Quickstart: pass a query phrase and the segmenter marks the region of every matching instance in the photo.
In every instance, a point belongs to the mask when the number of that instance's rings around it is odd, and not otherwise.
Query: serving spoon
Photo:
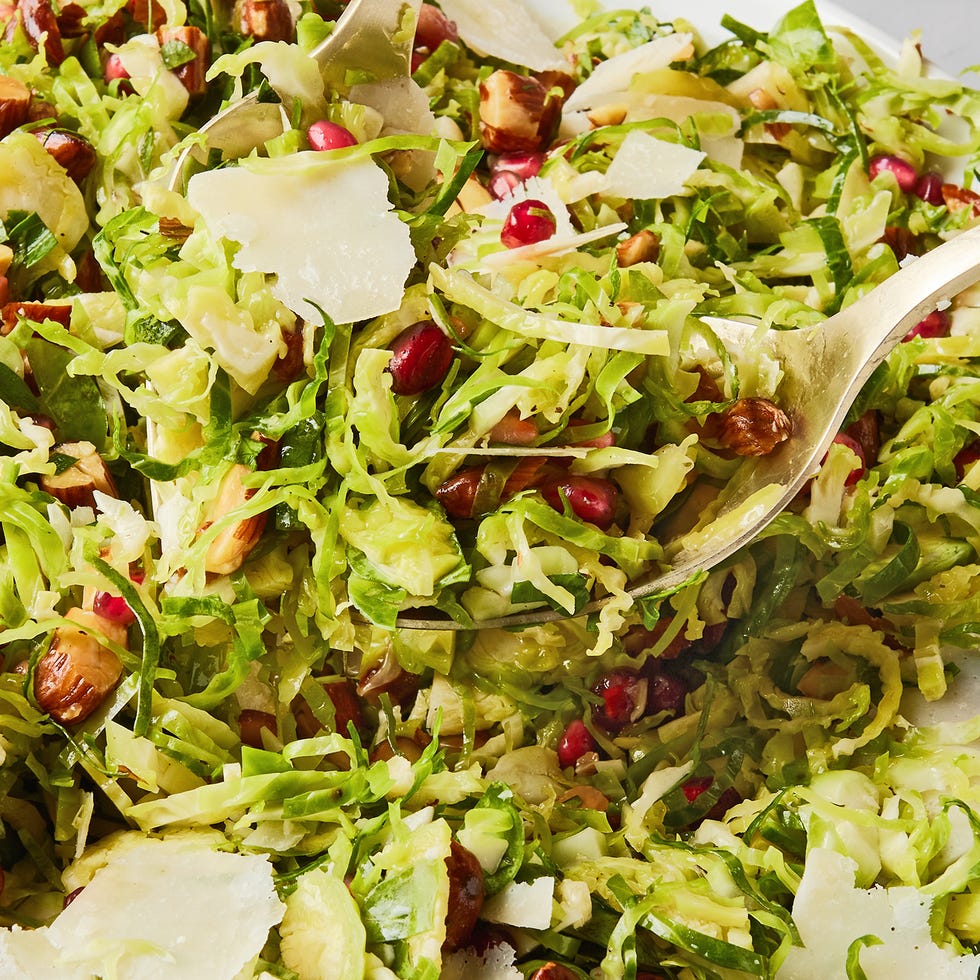
[[[309,57],[319,64],[325,79],[343,87],[348,72],[356,72],[358,82],[381,81],[410,77],[412,49],[422,0],[350,0],[331,33],[310,52]],[[209,149],[218,149],[230,156],[242,156],[283,131],[282,106],[276,103],[259,103],[257,92],[252,92],[221,110],[197,131],[198,140],[181,151],[176,160],[168,182],[169,190],[178,192],[183,188],[187,168],[192,159],[204,163]]]
[[[782,366],[783,377],[776,395],[793,424],[792,436],[769,455],[745,461],[718,498],[712,521],[664,545],[670,564],[632,584],[627,593],[635,600],[679,587],[698,572],[713,568],[751,541],[779,515],[817,471],[854,401],[874,370],[917,323],[964,288],[980,280],[980,225],[961,233],[905,266],[883,283],[840,312],[808,329],[770,330],[758,340],[759,325],[713,317],[703,317],[729,350],[744,349],[747,343],[757,343]],[[610,599],[598,598],[574,614],[547,608],[476,621],[477,628],[523,627],[593,614]],[[472,628],[447,619],[423,618],[407,613],[397,619],[400,628],[454,630]]]

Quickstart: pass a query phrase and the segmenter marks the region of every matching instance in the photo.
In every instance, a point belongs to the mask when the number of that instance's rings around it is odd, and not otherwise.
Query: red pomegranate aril
[[[935,310],[921,321],[906,334],[903,340],[908,341],[918,337],[926,339],[945,337],[950,334],[951,321],[949,315],[945,311]]]
[[[885,171],[890,172],[895,178],[900,189],[906,193],[913,192],[919,177],[918,173],[912,165],[900,157],[892,155],[878,155],[871,158],[869,162],[869,174],[872,180]]]
[[[514,204],[504,221],[500,237],[503,244],[508,248],[515,248],[544,241],[554,235],[557,225],[554,215],[545,203],[534,199],[528,199]]]
[[[109,55],[104,66],[104,79],[107,84],[112,81],[117,80],[127,80],[131,77],[124,65],[121,57],[116,52]]]
[[[112,622],[127,626],[133,623],[136,618],[132,610],[124,598],[104,591],[97,591],[93,600],[92,611],[97,615]]]
[[[666,670],[658,661],[650,661],[645,669],[648,679],[646,714],[667,713],[675,716],[682,710],[689,688],[687,682],[675,674]]]
[[[420,7],[414,42],[415,47],[426,49],[430,52],[434,52],[444,40],[454,42],[458,41],[458,32],[456,23],[448,19],[444,13],[432,4],[424,3]]]
[[[491,173],[496,173],[505,171],[515,174],[519,181],[523,182],[539,174],[546,156],[542,153],[530,152],[523,153],[512,153],[499,155],[491,166]]]
[[[559,763],[562,768],[573,766],[584,754],[597,751],[597,744],[582,720],[576,719],[568,724],[558,743],[557,752]]]
[[[943,176],[936,172],[928,172],[918,178],[913,189],[913,193],[922,200],[931,205],[937,206],[945,203],[942,191]]]
[[[441,383],[450,369],[454,356],[452,345],[446,334],[431,320],[417,322],[400,333],[391,344],[392,356],[388,366],[392,379],[392,390],[398,395],[417,395]]]
[[[351,132],[344,127],[327,120],[319,120],[311,125],[307,131],[307,140],[311,148],[316,151],[327,151],[345,148],[356,145],[357,141]]]
[[[604,530],[612,524],[615,518],[618,502],[618,490],[610,481],[602,478],[571,475],[542,485],[540,490],[546,501],[556,510],[563,511],[565,500],[576,517],[593,524]]]
[[[637,672],[628,668],[619,668],[611,671],[601,677],[591,690],[602,699],[602,703],[593,706],[593,718],[596,724],[610,732],[616,732],[643,716],[647,707],[648,681]]]
[[[696,777],[687,781],[682,787],[683,792],[688,802],[693,802],[705,791],[710,787],[713,781],[712,777]]]
[[[499,200],[512,195],[515,189],[522,184],[521,178],[512,171],[506,170],[498,170],[490,178],[487,186],[490,193],[495,199]]]
[[[967,470],[978,460],[980,460],[980,441],[976,441],[966,445],[954,457],[953,462],[958,479],[962,481]]]

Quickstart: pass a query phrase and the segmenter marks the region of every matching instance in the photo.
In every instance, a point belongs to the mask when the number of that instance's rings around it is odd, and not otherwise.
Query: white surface
[[[837,6],[850,12],[898,39],[906,37],[914,30],[920,30],[923,53],[930,60],[948,72],[955,74],[971,66],[980,65],[980,4],[975,0],[835,0]],[[975,73],[967,80],[976,87],[980,87],[980,74]]]

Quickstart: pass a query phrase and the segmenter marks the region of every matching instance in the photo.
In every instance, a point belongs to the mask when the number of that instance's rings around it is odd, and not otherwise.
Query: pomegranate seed
[[[647,696],[648,682],[637,671],[627,668],[619,668],[606,673],[592,688],[593,692],[602,698],[602,704],[593,706],[593,718],[596,723],[606,730],[615,732],[643,716],[647,706]]]
[[[958,479],[962,481],[967,470],[978,460],[980,460],[980,441],[976,441],[967,445],[957,453],[953,460]]]
[[[392,354],[388,369],[392,377],[392,390],[398,395],[416,395],[437,385],[445,378],[453,361],[454,354],[450,339],[431,319],[417,322],[400,333],[391,344]]]
[[[685,783],[682,788],[684,794],[688,802],[693,802],[706,790],[710,787],[713,781],[712,777],[696,777]]]
[[[312,150],[320,151],[328,151],[356,145],[357,141],[351,132],[344,127],[327,120],[319,120],[311,125],[307,131],[307,140]]]
[[[938,172],[928,172],[917,179],[912,192],[922,200],[931,205],[941,205],[945,203],[942,191],[943,179]]]
[[[488,189],[490,193],[495,199],[499,200],[512,195],[515,189],[522,184],[520,177],[512,171],[506,170],[498,170],[490,178],[488,184]]]
[[[519,181],[523,182],[539,174],[545,159],[545,154],[537,152],[525,152],[521,153],[512,153],[499,155],[491,166],[491,174],[506,171],[515,174]]]
[[[849,448],[857,456],[860,461],[860,465],[852,469],[845,480],[845,486],[851,486],[858,482],[863,475],[867,466],[867,462],[863,446],[856,439],[844,432],[839,432],[834,438],[833,443],[843,445]]]
[[[660,660],[651,660],[645,667],[645,673],[648,678],[647,699],[647,714],[657,714],[663,712],[673,715],[679,714],[684,705],[685,699],[689,691],[689,684],[678,675],[668,670]]]
[[[116,80],[127,80],[131,77],[126,69],[120,56],[116,53],[111,53],[106,62],[104,68],[104,78],[107,83]]]
[[[124,598],[104,591],[97,591],[93,600],[92,611],[97,615],[112,622],[127,626],[133,623],[136,617]]]
[[[878,155],[871,158],[869,162],[869,175],[873,181],[879,174],[886,171],[892,173],[896,180],[900,189],[904,192],[913,192],[919,177],[914,167],[902,158],[892,155]]]
[[[458,31],[455,22],[448,19],[443,12],[433,5],[428,3],[423,3],[420,7],[414,42],[415,46],[424,48],[433,53],[445,39],[455,43],[458,39]]]
[[[563,497],[576,516],[605,530],[613,523],[618,503],[618,489],[608,480],[598,477],[574,476],[565,476],[542,485],[540,489],[546,501],[556,510],[564,511]]]
[[[945,311],[935,310],[922,320],[905,335],[902,341],[908,341],[918,337],[926,339],[944,337],[950,334],[951,321],[949,316]]]
[[[517,203],[511,208],[504,222],[500,237],[503,244],[508,248],[514,248],[543,241],[551,237],[555,232],[557,225],[555,217],[547,205],[538,200],[528,199]]]
[[[585,725],[583,721],[576,719],[567,726],[558,743],[557,750],[559,763],[562,768],[572,766],[586,753],[597,751],[597,746],[595,740]]]
[[[261,732],[263,728],[268,729],[273,736],[277,735],[278,729],[277,719],[273,714],[259,710],[251,709],[243,709],[239,716],[239,727],[241,740],[243,744],[256,748],[263,748]],[[342,734],[347,734],[345,730]]]

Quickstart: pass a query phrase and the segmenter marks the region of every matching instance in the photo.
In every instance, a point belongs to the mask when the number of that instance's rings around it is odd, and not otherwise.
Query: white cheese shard
[[[698,168],[706,154],[682,145],[659,140],[640,130],[633,130],[627,134],[606,173],[605,193],[629,199],[659,199],[684,192],[686,181]]]
[[[555,878],[542,876],[529,883],[512,882],[484,902],[481,915],[486,921],[523,928],[544,930],[550,928],[555,886]]]
[[[495,58],[536,71],[555,69],[568,69],[568,64],[540,24],[519,0],[493,0],[492,4],[484,0],[445,0],[440,5],[444,13],[456,23],[460,38],[477,54]]]
[[[296,314],[315,323],[320,321],[319,306],[338,324],[370,319],[399,308],[405,281],[415,262],[407,226],[394,215],[387,197],[389,179],[372,160],[332,161],[329,153],[306,151],[280,158],[250,161],[240,166],[196,174],[189,182],[188,199],[214,234],[240,244],[233,264],[243,272],[255,271],[277,276],[271,292]]]
[[[36,980],[85,980],[95,976],[115,975],[132,980],[232,980],[259,955],[271,929],[281,921],[285,909],[276,894],[270,862],[264,857],[215,851],[210,839],[187,834],[159,841],[134,833],[121,836],[123,846],[110,849],[107,862],[50,926],[32,930],[0,930],[0,976],[26,976]]]
[[[489,946],[482,954],[478,954],[472,947],[466,947],[443,958],[441,980],[469,980],[474,976],[481,977],[485,980],[522,980],[524,974],[515,966],[516,950],[508,942]]]
[[[817,848],[808,853],[804,874],[794,901],[792,913],[805,947],[792,947],[777,974],[777,980],[819,980],[845,976],[848,947],[857,939],[871,934],[882,942],[860,950],[860,964],[868,980],[971,980],[975,980],[980,966],[980,955],[957,955],[954,950],[940,947],[933,941],[929,924],[931,897],[912,887],[858,889],[854,884],[855,862],[833,850]]]
[[[628,90],[634,75],[668,67],[671,63],[688,57],[693,52],[692,35],[688,33],[676,33],[655,39],[600,63],[586,80],[578,86],[564,104],[564,112],[572,112],[590,108],[603,97],[613,93],[622,93]]]

